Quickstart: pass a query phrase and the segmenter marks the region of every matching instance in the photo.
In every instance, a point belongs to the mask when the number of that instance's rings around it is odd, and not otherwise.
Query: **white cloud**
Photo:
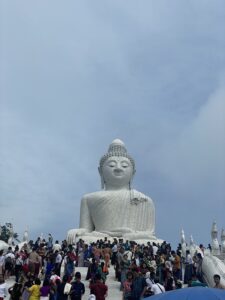
[[[1,3],[3,14],[1,36],[2,45],[0,59],[1,126],[0,151],[1,180],[0,187],[1,222],[13,220],[20,233],[28,224],[33,234],[52,230],[63,238],[68,228],[78,226],[80,197],[85,193],[98,189],[100,184],[97,168],[99,158],[107,149],[109,143],[116,137],[123,139],[137,163],[137,171],[134,186],[153,197],[157,207],[157,230],[162,237],[168,236],[173,242],[178,235],[176,231],[183,220],[188,223],[188,218],[182,218],[184,209],[196,206],[197,211],[194,216],[198,215],[200,207],[209,206],[211,214],[204,213],[204,228],[198,230],[205,241],[208,237],[207,226],[211,227],[211,218],[222,221],[224,186],[224,112],[223,83],[217,91],[218,80],[225,68],[224,50],[225,46],[224,5],[223,1],[171,1],[169,8],[167,1],[131,1],[127,3],[115,0],[107,2],[96,1],[88,4],[70,1],[63,5],[56,1],[32,3],[26,0],[12,5],[8,2]],[[165,225],[166,214],[169,208],[173,217],[170,226]],[[190,224],[190,232],[197,223]],[[22,211],[26,217],[21,218]],[[61,223],[58,229],[58,219]]]

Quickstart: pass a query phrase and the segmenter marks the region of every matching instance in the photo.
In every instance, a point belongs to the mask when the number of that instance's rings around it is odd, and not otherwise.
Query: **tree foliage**
[[[13,239],[19,242],[18,235],[18,234],[13,232],[12,229],[13,227],[11,223],[4,223],[6,224],[2,226],[0,225],[1,229],[0,227],[0,240],[2,240],[7,243],[10,237],[12,236]]]

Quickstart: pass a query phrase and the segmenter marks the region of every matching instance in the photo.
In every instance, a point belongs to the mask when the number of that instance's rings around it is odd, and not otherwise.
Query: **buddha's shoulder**
[[[82,200],[96,199],[100,197],[105,196],[107,193],[107,191],[95,191],[97,192],[88,193],[84,195],[83,194]]]
[[[152,201],[152,199],[148,196],[143,193],[138,191],[134,189],[133,188],[134,197],[139,198],[145,199],[150,201],[151,203]]]

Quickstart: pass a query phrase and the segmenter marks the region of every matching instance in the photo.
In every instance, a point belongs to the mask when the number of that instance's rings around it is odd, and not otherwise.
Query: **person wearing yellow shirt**
[[[30,292],[30,295],[29,300],[40,300],[40,288],[41,282],[39,278],[36,278],[35,280],[35,284],[33,285],[29,288],[26,289]]]

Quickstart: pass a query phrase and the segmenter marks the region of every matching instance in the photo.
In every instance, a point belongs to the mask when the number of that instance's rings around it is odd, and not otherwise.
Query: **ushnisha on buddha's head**
[[[101,178],[102,189],[110,190],[131,189],[131,182],[133,177],[135,173],[135,163],[131,156],[127,152],[125,145],[120,139],[115,139],[110,145],[107,153],[101,158],[99,166],[99,171]]]

